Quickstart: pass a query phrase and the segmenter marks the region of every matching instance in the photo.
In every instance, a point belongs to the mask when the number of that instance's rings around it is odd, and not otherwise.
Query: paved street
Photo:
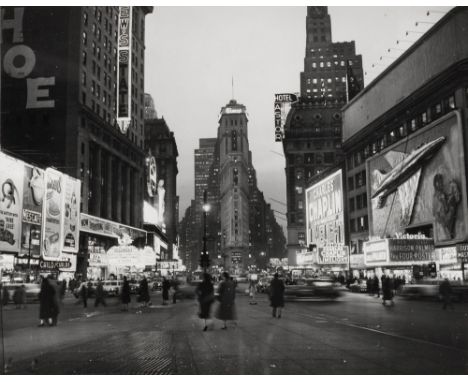
[[[438,303],[397,299],[395,307],[383,307],[379,299],[370,296],[345,293],[339,301],[289,302],[281,319],[272,319],[268,302],[265,295],[258,296],[258,305],[249,305],[248,298],[239,294],[237,301],[238,323],[231,323],[227,331],[221,330],[221,322],[215,321],[212,330],[203,333],[195,301],[191,300],[167,306],[155,305],[160,303],[160,294],[153,294],[153,307],[140,309],[135,302],[129,312],[122,312],[116,300],[109,299],[109,306],[95,309],[91,299],[87,310],[76,304],[73,297],[67,297],[58,327],[37,328],[37,304],[29,305],[26,311],[18,311],[9,306],[4,312],[5,356],[8,361],[8,372],[14,374],[272,374],[466,374],[468,370],[468,305],[455,304],[455,310],[443,311]]]

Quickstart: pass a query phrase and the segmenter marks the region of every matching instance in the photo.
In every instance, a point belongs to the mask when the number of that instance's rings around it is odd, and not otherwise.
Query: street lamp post
[[[207,192],[208,191],[204,190],[204,194],[203,199],[204,197],[203,210],[203,224],[204,228],[203,235],[203,253],[201,259],[200,264],[202,267],[205,274],[209,265],[209,260],[207,252],[207,226],[206,219],[208,210],[209,211],[210,207],[208,203],[207,202]]]

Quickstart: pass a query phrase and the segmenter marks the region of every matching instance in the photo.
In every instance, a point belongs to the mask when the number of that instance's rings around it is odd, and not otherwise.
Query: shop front
[[[106,279],[112,276],[117,276],[115,266],[111,266],[109,260],[109,250],[120,245],[125,246],[131,246],[135,244],[135,248],[142,246],[141,243],[146,243],[146,231],[83,213],[81,213],[80,228],[80,250],[78,254],[77,265],[77,275],[89,279]]]
[[[435,268],[437,259],[433,239],[417,236],[411,237],[408,235],[404,238],[375,239],[364,243],[365,266],[370,276],[376,275],[380,278],[384,274],[402,278],[407,282],[431,274]]]

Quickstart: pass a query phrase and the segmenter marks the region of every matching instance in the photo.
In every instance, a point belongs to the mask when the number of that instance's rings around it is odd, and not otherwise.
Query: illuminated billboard
[[[131,43],[132,21],[132,7],[126,6],[121,6],[119,10],[118,39],[118,55],[117,86],[117,120],[122,133],[125,134],[131,122],[131,89],[132,85],[131,80]]]
[[[284,134],[284,128],[287,116],[291,108],[291,105],[298,101],[298,95],[295,93],[283,93],[279,94],[275,94],[274,110],[275,122],[275,142],[282,141]]]
[[[430,125],[414,133],[409,137],[367,160],[366,165],[368,197],[370,235],[380,237],[392,236],[410,227],[414,230],[419,229],[433,232],[433,237],[436,244],[441,243],[459,242],[468,240],[467,219],[468,215],[462,127],[459,112],[453,111]]]
[[[316,245],[318,249],[328,247],[344,246],[345,242],[344,216],[343,201],[343,191],[342,170],[338,170],[306,190],[306,221],[307,245],[311,244]],[[341,247],[340,253],[344,250]],[[335,256],[338,251],[335,251]]]

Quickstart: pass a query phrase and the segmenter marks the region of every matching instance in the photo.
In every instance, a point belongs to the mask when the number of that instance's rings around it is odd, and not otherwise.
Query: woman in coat
[[[207,331],[207,321],[210,317],[211,306],[214,301],[214,289],[213,284],[211,280],[211,276],[207,273],[204,273],[203,277],[203,281],[197,286],[196,293],[200,306],[200,310],[199,317],[204,320],[205,325],[203,331]]]
[[[270,305],[273,309],[272,312],[272,316],[276,318],[276,317],[281,318],[281,311],[284,306],[284,293],[285,287],[283,281],[279,277],[278,273],[275,273],[270,285]],[[278,317],[277,315],[278,312]]]
[[[140,283],[139,288],[139,301],[143,303],[144,307],[145,305],[146,307],[150,300],[149,290],[148,283],[146,277],[143,277],[143,278]]]
[[[121,299],[122,303],[124,306],[123,310],[126,311],[128,311],[128,305],[131,301],[130,292],[130,286],[126,276],[124,276],[123,281],[122,289],[121,294]]]
[[[167,305],[169,298],[169,290],[171,286],[171,284],[169,280],[165,277],[163,279],[162,285],[162,289],[163,305]]]
[[[41,287],[39,295],[39,299],[40,307],[39,312],[40,324],[37,326],[43,327],[47,321],[48,325],[53,325],[52,316],[54,315],[54,311],[55,307],[54,306],[55,290],[47,278],[43,278],[41,283]]]
[[[216,318],[224,321],[224,325],[222,329],[227,329],[226,320],[236,320],[235,301],[235,285],[229,276],[228,272],[223,272],[222,276],[222,280],[219,286],[219,294],[218,299],[220,303],[217,311]]]

